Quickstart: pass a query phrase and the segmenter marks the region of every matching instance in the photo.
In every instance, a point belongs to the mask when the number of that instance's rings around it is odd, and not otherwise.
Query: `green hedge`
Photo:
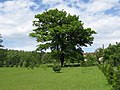
[[[120,90],[120,66],[119,66],[116,68],[109,64],[101,64],[103,65],[98,65],[99,67],[107,78],[108,82],[108,83],[112,85],[114,90]]]

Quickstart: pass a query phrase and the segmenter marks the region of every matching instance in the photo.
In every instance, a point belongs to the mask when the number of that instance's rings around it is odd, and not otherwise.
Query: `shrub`
[[[55,72],[60,72],[61,68],[61,66],[59,65],[55,65],[54,64],[53,69]]]
[[[108,80],[109,85],[110,84],[113,84],[114,80],[114,69],[109,63],[108,66],[106,74],[107,73],[106,75]]]
[[[105,63],[101,65],[99,65],[99,67],[102,71],[106,77],[108,81],[109,84],[113,84],[114,82],[115,75],[114,72],[115,74],[114,67],[113,67],[109,64]]]
[[[115,90],[120,90],[120,67],[118,67],[118,69],[115,74],[115,77],[113,87]]]

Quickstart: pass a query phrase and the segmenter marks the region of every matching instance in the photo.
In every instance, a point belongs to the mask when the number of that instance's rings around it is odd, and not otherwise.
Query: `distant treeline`
[[[36,52],[34,51],[31,52],[25,51],[11,50],[5,49],[0,49],[0,67],[31,67],[32,68],[40,65],[42,56],[42,54],[45,54],[43,53]]]
[[[54,58],[51,52],[46,52],[48,53],[44,52],[30,51],[24,51],[14,50],[2,49],[1,47],[0,52],[0,67],[24,67],[29,68],[38,67],[42,64],[51,64],[60,63],[59,59]],[[92,53],[86,53],[85,57],[81,56],[82,55],[78,53],[74,55],[74,53],[70,58],[66,58],[65,61],[64,66],[91,66],[95,65],[96,61],[96,58],[94,54]],[[87,62],[85,61],[83,60],[87,60]]]

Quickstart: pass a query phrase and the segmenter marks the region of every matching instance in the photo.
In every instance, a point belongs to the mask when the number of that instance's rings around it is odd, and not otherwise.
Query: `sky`
[[[32,32],[33,29],[32,22],[34,20],[34,16],[43,12],[46,10],[57,8],[58,10],[62,10],[63,9],[72,15],[77,14],[75,15],[79,15],[80,21],[81,19],[84,24],[85,29],[86,28],[90,28],[96,31],[97,33],[96,35],[92,35],[94,36],[94,40],[92,46],[84,47],[82,47],[85,53],[86,52],[94,52],[97,48],[102,47],[103,43],[106,48],[111,42],[111,44],[115,44],[116,42],[120,42],[120,0],[0,0],[0,33],[2,36],[4,48],[19,50],[32,51],[36,49],[37,44],[36,39],[29,37],[29,33]]]

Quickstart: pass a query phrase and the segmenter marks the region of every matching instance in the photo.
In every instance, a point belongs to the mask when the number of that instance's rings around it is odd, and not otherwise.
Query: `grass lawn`
[[[0,68],[0,90],[113,90],[110,88],[112,87],[108,85],[106,78],[103,74],[98,68],[99,67],[72,67],[74,68],[67,67],[62,69],[61,73],[56,73],[51,69],[53,68],[46,68],[44,71],[44,68],[34,68],[33,70],[29,69],[29,70],[25,68]]]

